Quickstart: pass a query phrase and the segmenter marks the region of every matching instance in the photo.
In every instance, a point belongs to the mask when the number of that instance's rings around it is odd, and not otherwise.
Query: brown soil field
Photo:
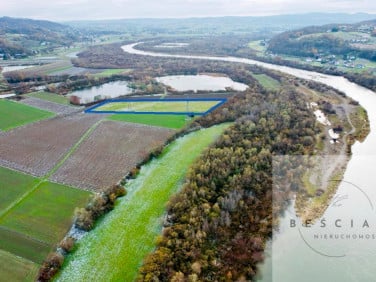
[[[70,105],[63,105],[33,97],[28,97],[26,98],[21,100],[20,102],[27,105],[35,107],[40,109],[49,111],[59,115],[63,115],[72,114],[72,113],[82,111],[82,108],[69,106]]]
[[[99,191],[116,183],[122,179],[127,173],[147,156],[150,150],[164,143],[174,132],[174,130],[149,126],[111,121],[103,121],[94,131],[89,138],[85,140],[75,152],[70,157],[57,171],[51,178],[54,181],[73,186],[94,191]]]
[[[90,115],[81,113],[63,117],[58,117],[38,122],[14,129],[0,134],[0,165],[25,172],[39,177],[47,174],[57,163],[82,136],[91,126],[104,117],[101,115]]]

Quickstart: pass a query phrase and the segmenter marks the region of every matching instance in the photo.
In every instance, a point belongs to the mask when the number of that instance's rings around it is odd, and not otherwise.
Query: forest
[[[199,120],[190,126],[208,126],[226,121],[235,121],[234,125],[225,132],[216,143],[209,148],[190,170],[184,188],[169,203],[162,236],[158,240],[157,250],[146,258],[140,272],[138,281],[251,281],[256,273],[256,265],[262,260],[266,241],[271,235],[273,226],[272,217],[272,157],[281,154],[312,154],[315,146],[315,136],[320,130],[316,127],[314,118],[306,109],[305,97],[288,87],[278,92],[269,92],[254,86],[252,89],[233,98],[228,105]]]

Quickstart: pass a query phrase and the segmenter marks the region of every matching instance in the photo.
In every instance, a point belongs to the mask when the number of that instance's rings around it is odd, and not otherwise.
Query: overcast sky
[[[23,17],[41,19],[46,19],[58,21],[88,19],[105,19],[162,17],[192,17],[215,16],[257,16],[283,14],[317,12],[343,12],[354,13],[359,12],[376,13],[376,0],[0,0],[0,16]]]

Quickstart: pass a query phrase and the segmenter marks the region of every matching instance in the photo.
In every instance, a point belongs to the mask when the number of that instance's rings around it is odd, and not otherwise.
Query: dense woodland
[[[263,260],[263,252],[266,240],[272,235],[272,156],[282,154],[308,154],[313,152],[315,136],[319,130],[315,126],[315,118],[307,111],[305,98],[288,88],[275,92],[269,92],[255,88],[233,98],[228,104],[209,115],[198,120],[193,126],[206,126],[236,119],[235,124],[226,131],[216,143],[209,148],[190,170],[184,187],[169,203],[162,236],[158,239],[158,246],[155,252],[146,258],[140,272],[139,281],[250,281],[255,275],[257,263]]]

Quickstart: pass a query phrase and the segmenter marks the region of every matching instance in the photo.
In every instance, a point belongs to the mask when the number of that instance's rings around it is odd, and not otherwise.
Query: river
[[[374,273],[374,263],[376,259],[376,248],[373,247],[376,240],[376,222],[375,218],[376,196],[376,174],[373,170],[376,166],[376,93],[349,81],[345,78],[261,62],[249,59],[233,57],[223,57],[180,55],[174,55],[152,52],[147,52],[135,49],[137,43],[121,46],[125,52],[141,55],[159,57],[182,58],[221,61],[257,65],[269,69],[280,71],[301,78],[311,80],[325,84],[344,92],[348,96],[358,101],[367,110],[371,128],[371,132],[363,143],[356,142],[352,148],[352,158],[348,164],[343,180],[339,186],[331,206],[325,213],[322,218],[327,220],[326,228],[320,226],[320,221],[310,229],[301,227],[292,229],[291,220],[299,221],[295,216],[294,210],[291,205],[280,223],[280,231],[273,236],[272,242],[267,249],[265,262],[260,266],[259,282],[308,282],[312,281],[335,282],[376,281]]]

